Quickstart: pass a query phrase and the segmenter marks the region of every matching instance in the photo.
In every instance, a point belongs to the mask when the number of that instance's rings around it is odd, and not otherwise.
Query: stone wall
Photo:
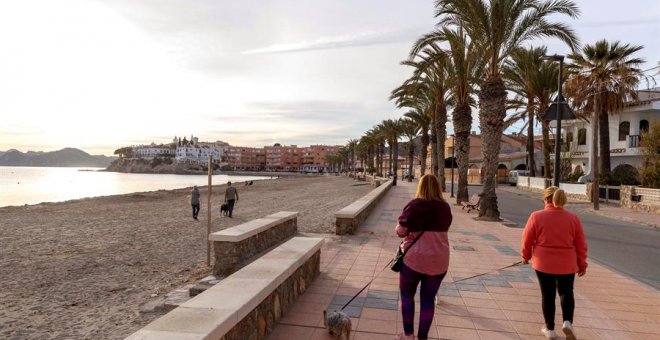
[[[213,274],[217,276],[228,276],[247,264],[256,256],[267,250],[296,235],[297,231],[297,216],[271,227],[255,235],[240,241],[235,242],[225,241],[213,241],[213,249],[215,256],[215,261],[213,270]]]
[[[649,213],[660,214],[660,189],[655,189],[643,188],[632,186],[627,186],[621,185],[620,200],[621,206],[629,208],[633,210]],[[632,195],[640,196],[640,201],[632,201]]]
[[[303,294],[320,272],[320,249],[311,257],[286,280],[235,326],[226,334],[220,340],[254,340],[265,339],[274,329],[278,321],[290,308],[299,296]],[[322,314],[322,309],[317,312]]]
[[[336,213],[336,235],[354,234],[357,229],[369,216],[379,201],[384,197],[386,193],[392,185],[392,181],[391,180],[381,184],[386,187],[378,187],[357,201]],[[343,213],[348,210],[356,209],[355,213]],[[362,202],[359,208],[353,205],[359,202]]]

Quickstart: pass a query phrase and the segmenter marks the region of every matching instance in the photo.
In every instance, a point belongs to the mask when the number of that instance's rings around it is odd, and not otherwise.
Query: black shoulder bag
[[[395,272],[400,272],[403,266],[403,259],[405,255],[408,251],[417,241],[424,233],[424,231],[422,231],[414,240],[406,250],[404,253],[401,249],[401,245],[398,246],[398,250],[397,253],[392,261],[391,270]],[[402,243],[400,244],[403,244],[403,240]]]

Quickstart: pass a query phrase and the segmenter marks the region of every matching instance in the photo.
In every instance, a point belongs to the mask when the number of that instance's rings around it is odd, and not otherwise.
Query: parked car
[[[529,176],[530,172],[531,171],[525,170],[511,170],[508,177],[510,186],[513,186],[517,185],[517,181],[519,176]]]

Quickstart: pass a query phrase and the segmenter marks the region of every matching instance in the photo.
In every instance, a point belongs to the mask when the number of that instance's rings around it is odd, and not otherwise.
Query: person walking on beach
[[[574,330],[572,325],[575,305],[573,291],[575,272],[580,277],[586,274],[587,264],[587,244],[582,225],[577,215],[563,208],[567,201],[566,194],[562,189],[552,186],[544,190],[543,200],[546,207],[542,210],[533,212],[530,216],[523,232],[521,254],[524,263],[532,262],[532,266],[536,271],[542,295],[542,308],[545,324],[541,331],[546,338],[557,338],[558,336],[554,329],[555,315],[555,295],[559,293],[563,319],[562,329],[568,339],[576,339]]]
[[[234,186],[233,188],[231,181],[227,181],[227,187],[225,193],[225,201],[228,205],[228,217],[232,217],[233,210],[235,202],[238,201],[239,198],[237,190]]]
[[[200,194],[198,189],[197,186],[194,186],[191,193],[191,203],[192,209],[193,219],[198,220],[198,216],[200,208]]]
[[[415,306],[414,297],[418,286],[421,282],[420,297],[420,315],[417,339],[427,339],[429,330],[434,317],[435,305],[435,297],[448,269],[450,253],[448,238],[448,231],[452,221],[452,216],[449,204],[442,198],[442,191],[438,177],[432,174],[427,174],[420,179],[417,189],[416,198],[410,201],[404,208],[397,225],[396,230],[397,235],[404,238],[401,247],[405,254],[399,279],[403,327],[404,333],[399,334],[395,339],[414,339],[414,324]]]

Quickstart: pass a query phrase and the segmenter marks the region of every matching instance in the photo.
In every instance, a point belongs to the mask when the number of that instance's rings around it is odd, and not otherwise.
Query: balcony
[[[640,145],[640,139],[641,141],[640,135],[629,135],[628,138],[628,147],[631,148],[638,148]]]

